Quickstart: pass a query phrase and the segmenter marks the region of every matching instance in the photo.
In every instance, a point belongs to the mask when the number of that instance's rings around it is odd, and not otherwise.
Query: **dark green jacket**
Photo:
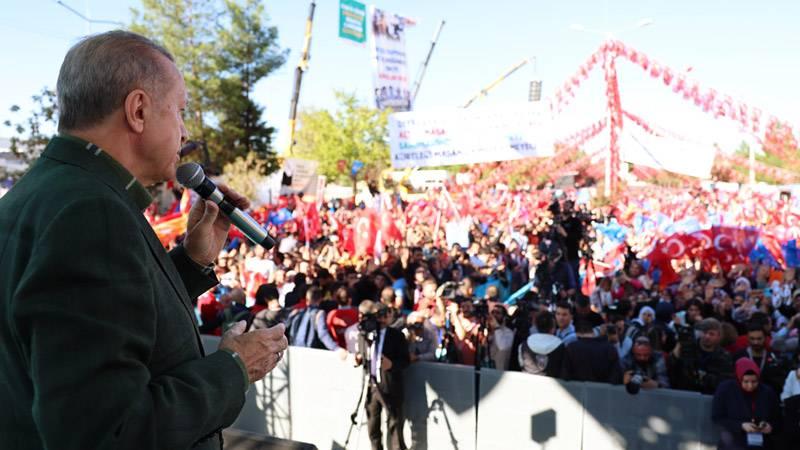
[[[218,430],[233,423],[243,405],[245,381],[241,366],[226,352],[204,356],[190,299],[216,284],[216,279],[204,275],[188,258],[181,246],[167,254],[141,213],[148,199],[133,194],[131,188],[143,190],[120,165],[71,139],[55,137],[31,170],[0,201],[0,425],[0,449],[159,449],[220,448]]]

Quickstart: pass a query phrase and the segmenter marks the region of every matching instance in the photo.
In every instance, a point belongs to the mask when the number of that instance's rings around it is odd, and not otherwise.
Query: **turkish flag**
[[[353,228],[354,235],[353,239],[354,245],[354,252],[355,256],[370,255],[374,255],[374,246],[378,228],[377,214],[372,210],[364,210],[356,215],[353,224]]]
[[[745,228],[722,226],[716,226],[711,229],[713,248],[705,255],[711,259],[718,259],[723,270],[727,271],[735,264],[742,263],[746,263],[751,253],[757,242],[759,234],[759,230],[752,228]]]
[[[339,240],[339,248],[351,254],[353,254],[355,250],[353,235],[353,224],[347,224],[335,218],[337,225],[337,233]]]
[[[659,282],[660,287],[665,287],[673,283],[680,281],[680,277],[673,268],[671,262],[674,259],[679,259],[688,255],[695,247],[703,245],[702,240],[695,236],[681,233],[675,233],[666,238],[657,242],[653,250],[648,257],[652,271],[657,269],[660,273]]]
[[[319,237],[322,226],[320,217],[317,209],[315,203],[307,203],[300,201],[297,204],[297,208],[299,212],[296,219],[299,236],[299,241],[311,241]]]
[[[383,242],[390,242],[393,240],[402,241],[402,234],[399,229],[393,216],[391,211],[387,209],[383,209],[380,214],[380,228]]]
[[[681,233],[675,233],[670,236],[656,245],[655,251],[659,253],[659,257],[664,258],[669,260],[682,258],[689,254],[691,249],[695,246],[697,240],[691,236]]]

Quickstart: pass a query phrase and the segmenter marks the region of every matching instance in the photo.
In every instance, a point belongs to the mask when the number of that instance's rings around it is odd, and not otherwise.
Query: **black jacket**
[[[763,421],[769,422],[773,429],[772,435],[765,435],[765,449],[772,448],[771,436],[775,436],[781,426],[781,417],[779,399],[773,390],[767,385],[760,383],[752,398],[745,394],[735,379],[723,381],[715,392],[712,405],[712,420],[720,429],[720,438],[717,449],[722,450],[747,449],[746,433],[741,428],[742,422],[748,422],[754,419],[758,422]]]
[[[622,384],[622,373],[618,353],[615,347],[604,338],[579,338],[567,346],[562,371],[562,378],[566,380],[601,382],[615,384]]]
[[[131,195],[138,185],[125,183],[132,177],[101,152],[94,152],[72,138],[55,137],[30,171],[0,201],[0,354],[0,448],[4,450],[42,448],[79,449],[185,449],[193,446],[209,449],[221,447],[214,431],[230,425],[237,418],[245,399],[246,376],[232,356],[220,351],[205,356],[190,300],[216,284],[216,279],[198,271],[180,246],[168,254],[141,213],[149,199],[138,201]]]
[[[377,386],[384,395],[389,395],[394,398],[403,399],[403,371],[408,367],[410,360],[409,361],[408,345],[405,336],[399,330],[392,328],[386,328],[382,350],[382,355],[392,361],[392,367],[388,370],[381,368],[380,379]],[[367,368],[371,367],[367,360]]]

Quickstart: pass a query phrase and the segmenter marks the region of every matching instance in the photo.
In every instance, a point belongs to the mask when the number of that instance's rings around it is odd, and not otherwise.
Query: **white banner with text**
[[[538,105],[516,105],[511,107],[456,108],[435,111],[394,113],[389,116],[389,133],[392,167],[399,168],[454,165],[552,156],[554,151],[552,134],[553,126],[550,114]]]

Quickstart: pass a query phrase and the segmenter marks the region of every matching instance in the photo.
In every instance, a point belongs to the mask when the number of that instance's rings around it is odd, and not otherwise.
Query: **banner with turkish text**
[[[412,109],[407,66],[407,58],[405,46],[405,33],[408,26],[415,25],[413,20],[370,6],[369,32],[371,37],[371,50],[374,70],[373,75],[376,106],[380,110],[391,108],[395,111],[408,111]]]
[[[552,121],[549,114],[539,105],[515,106],[502,107],[454,108],[422,112],[407,112],[391,114],[389,118],[389,135],[392,167],[397,168],[440,166],[509,160],[553,155]]]

